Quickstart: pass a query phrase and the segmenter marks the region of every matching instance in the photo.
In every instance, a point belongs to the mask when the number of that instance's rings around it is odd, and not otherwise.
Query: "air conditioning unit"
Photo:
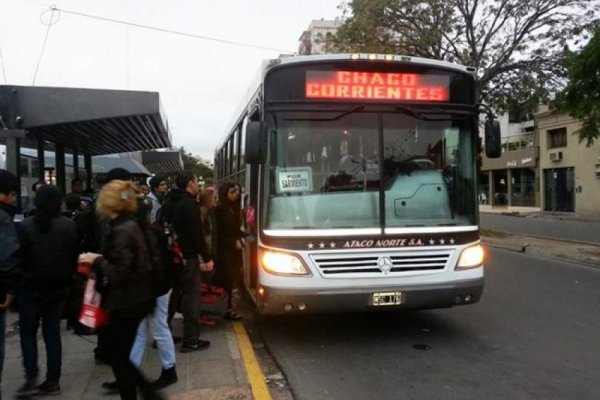
[[[551,152],[553,153],[549,153],[549,159],[552,161],[557,162],[562,160],[562,152]]]

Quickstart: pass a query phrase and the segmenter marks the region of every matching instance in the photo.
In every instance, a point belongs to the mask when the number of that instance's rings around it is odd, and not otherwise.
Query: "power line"
[[[40,64],[45,50],[49,34],[50,29],[53,24],[53,19],[55,11],[55,10],[51,8],[51,12],[50,19],[47,25],[47,28],[42,47],[38,60],[34,74],[32,84],[32,86],[35,86],[35,83],[39,69]]]
[[[50,6],[51,10],[82,17],[88,18],[119,24],[166,33],[199,39],[243,47],[259,49],[283,53],[290,53],[290,51],[286,49],[281,49],[263,46],[240,42],[227,40],[184,32],[163,28],[135,23],[127,21],[110,18],[84,13],[64,9],[60,9],[55,6]]]

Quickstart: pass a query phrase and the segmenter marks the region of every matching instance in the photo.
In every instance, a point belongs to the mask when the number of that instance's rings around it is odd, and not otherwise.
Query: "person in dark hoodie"
[[[75,222],[61,215],[63,195],[59,188],[46,184],[38,190],[35,200],[36,214],[24,220],[18,227],[22,268],[22,284],[19,308],[19,322],[21,345],[26,378],[26,382],[16,393],[21,396],[36,394],[45,395],[60,395],[59,379],[61,374],[62,350],[60,331],[60,323],[66,302],[69,296],[76,268],[79,239]],[[37,385],[38,370],[37,331],[41,319],[42,325],[42,333],[46,349],[47,366],[46,379],[41,385]]]
[[[177,235],[180,247],[183,254],[184,262],[180,276],[175,279],[174,286],[169,308],[170,321],[178,305],[180,305],[184,320],[184,336],[180,351],[184,353],[207,349],[210,345],[209,341],[200,340],[200,306],[201,294],[200,290],[201,276],[201,271],[212,271],[214,265],[211,254],[204,238],[199,206],[196,200],[199,190],[199,185],[196,177],[191,171],[183,171],[178,174],[176,181],[177,186],[168,195],[162,209],[162,218],[171,223]]]
[[[5,350],[6,311],[13,301],[18,283],[19,269],[19,261],[18,254],[19,244],[17,232],[13,221],[16,211],[17,192],[19,189],[18,181],[15,175],[5,170],[0,169],[0,384],[1,382]]]

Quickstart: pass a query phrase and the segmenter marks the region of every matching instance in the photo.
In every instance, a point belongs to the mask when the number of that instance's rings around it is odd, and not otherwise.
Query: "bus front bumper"
[[[484,278],[474,280],[458,281],[449,283],[425,285],[416,287],[406,286],[394,286],[333,289],[329,288],[319,289],[297,289],[262,287],[264,293],[258,296],[257,301],[259,313],[268,315],[307,313],[374,311],[444,308],[460,305],[472,304],[478,302],[482,294],[484,283]]]

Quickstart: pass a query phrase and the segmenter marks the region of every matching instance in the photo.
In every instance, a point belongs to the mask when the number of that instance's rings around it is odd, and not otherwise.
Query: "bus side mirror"
[[[485,150],[487,158],[498,158],[502,155],[501,140],[501,134],[500,125],[498,121],[494,119],[487,119],[485,122],[485,132],[484,136],[485,142]]]
[[[246,162],[252,165],[263,164],[266,159],[266,135],[263,134],[262,124],[257,121],[249,121],[246,126]]]

